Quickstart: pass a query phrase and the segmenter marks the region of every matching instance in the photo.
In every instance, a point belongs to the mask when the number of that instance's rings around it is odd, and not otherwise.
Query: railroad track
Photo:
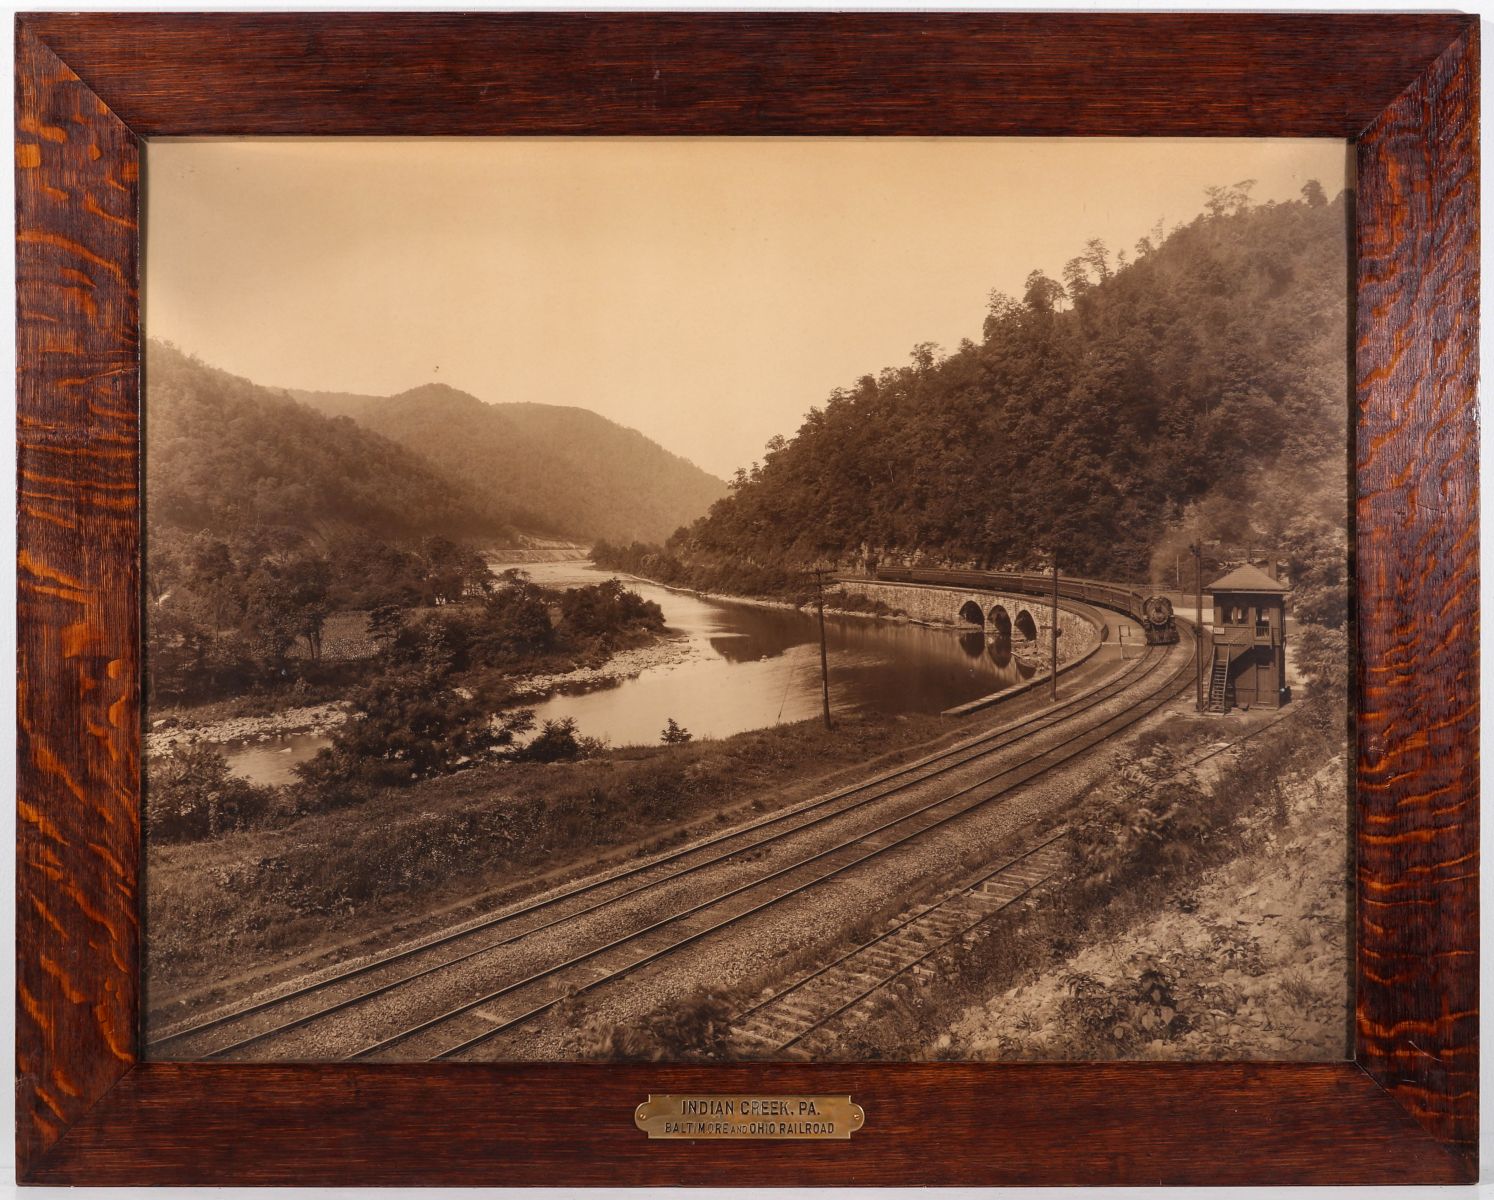
[[[362,1047],[351,1058],[430,1061],[461,1058],[569,1000],[615,982],[678,951],[873,860],[889,854],[1000,799],[1009,792],[1061,766],[1154,712],[1189,686],[1192,646],[1185,643],[1173,653],[1165,652],[1153,659],[1148,676],[1166,661],[1175,664],[1141,703],[1064,738],[1057,744],[867,832],[619,938],[454,1005],[419,1023]]]
[[[870,939],[853,946],[829,962],[802,975],[734,1016],[731,1042],[744,1058],[763,1058],[770,1055],[804,1056],[802,1043],[830,1023],[969,934],[1000,912],[1036,891],[1064,869],[1063,829],[996,868],[979,874],[941,899],[919,905]],[[1126,797],[1141,796],[1293,718],[1290,711],[1190,761],[1174,773],[1127,792]]]
[[[792,982],[736,1015],[731,1040],[744,1058],[791,1052],[819,1029],[907,973],[919,970],[927,959],[965,937],[996,914],[1037,890],[1062,870],[1066,861],[1061,832],[994,869],[983,871],[952,894],[933,903],[918,905],[912,912],[895,920],[887,929]]]
[[[149,1043],[151,1057],[200,1059],[233,1055],[515,942],[738,857],[757,853],[783,840],[896,797],[921,784],[1035,737],[1103,704],[1158,669],[1163,654],[1150,653],[1132,661],[1118,674],[1061,702],[868,780],[839,790],[783,813],[772,815],[632,867],[574,885],[395,952],[262,999],[165,1032]]]

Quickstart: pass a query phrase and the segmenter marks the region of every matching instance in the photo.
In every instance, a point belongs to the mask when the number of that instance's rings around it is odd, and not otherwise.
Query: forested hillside
[[[346,419],[331,419],[280,393],[208,366],[168,346],[153,341],[146,346],[146,476],[148,515],[153,534],[170,530],[238,538],[277,529],[293,540],[349,529],[384,539],[404,539],[436,534],[489,540],[509,534],[503,511],[480,494],[443,477],[411,451]]]
[[[739,473],[730,496],[658,552],[602,547],[603,558],[678,582],[760,591],[812,560],[864,563],[868,559],[1025,566],[1055,548],[1065,571],[1132,579],[1172,574],[1174,550],[1193,536],[1267,548],[1308,561],[1341,558],[1344,538],[1347,404],[1345,198],[1329,201],[1312,182],[1297,202],[1253,206],[1247,184],[1209,190],[1207,211],[1186,226],[1152,234],[1124,253],[1093,240],[1065,267],[1062,282],[1033,271],[1020,298],[992,294],[980,343],[966,342],[948,355],[928,343],[915,348],[910,364],[864,376],[813,410],[793,438],[773,438],[762,461]]]
[[[723,482],[664,449],[643,435],[581,408],[525,403],[488,404],[467,393],[434,383],[391,397],[364,397],[335,393],[299,392],[293,394],[324,411],[353,417],[362,425],[415,451],[453,480],[480,490],[524,529],[581,538],[660,540],[702,514],[727,491]]]

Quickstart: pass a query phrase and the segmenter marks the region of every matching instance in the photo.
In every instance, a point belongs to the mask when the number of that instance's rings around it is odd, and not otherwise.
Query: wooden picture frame
[[[1478,22],[1465,15],[206,14],[30,14],[18,16],[16,46],[19,514],[18,1139],[21,1180],[37,1184],[570,1185],[1459,1183],[1477,1177],[1477,568]],[[1357,978],[1353,1062],[1308,1064],[357,1065],[162,1064],[139,1061],[140,239],[142,141],[170,135],[1276,135],[1351,139],[1358,159],[1353,318],[1358,691]],[[850,1092],[868,1117],[851,1142],[648,1141],[633,1127],[633,1109],[650,1091]]]

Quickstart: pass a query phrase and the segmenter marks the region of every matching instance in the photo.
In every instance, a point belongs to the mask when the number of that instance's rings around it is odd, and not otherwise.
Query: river
[[[577,694],[557,694],[532,706],[538,722],[571,716],[584,736],[602,738],[614,746],[655,743],[671,717],[697,737],[722,737],[746,730],[816,717],[822,709],[817,619],[813,613],[698,597],[629,577],[627,585],[662,607],[670,635],[683,642],[676,659],[611,686]],[[826,620],[832,712],[934,713],[1032,678],[1034,667],[1011,654],[1011,646],[988,641],[984,635],[872,619],[830,615]],[[232,770],[262,783],[286,783],[294,778],[291,768],[327,743],[319,734],[298,734],[224,749]],[[618,575],[585,562],[495,564],[495,574],[514,565],[538,583],[551,588],[586,586]]]
[[[537,720],[574,717],[581,733],[619,745],[656,742],[670,717],[697,736],[722,737],[745,730],[816,717],[822,709],[817,617],[813,613],[701,598],[630,577],[627,585],[662,607],[669,630],[687,639],[689,653],[681,662],[654,668],[606,690],[555,696],[534,707]],[[832,616],[826,618],[832,712],[935,712],[1031,678],[1034,668],[980,635],[870,619]],[[615,576],[588,563],[548,563],[523,566],[537,583],[556,588],[583,586]]]

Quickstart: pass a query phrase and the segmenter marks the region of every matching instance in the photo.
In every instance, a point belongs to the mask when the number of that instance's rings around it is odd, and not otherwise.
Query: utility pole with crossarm
[[[820,646],[820,658],[822,681],[822,706],[824,727],[828,731],[833,728],[831,713],[828,674],[828,659],[825,620],[824,615],[824,585],[825,577],[829,572],[823,568],[813,568],[812,572],[814,576],[817,589],[817,604]]]

